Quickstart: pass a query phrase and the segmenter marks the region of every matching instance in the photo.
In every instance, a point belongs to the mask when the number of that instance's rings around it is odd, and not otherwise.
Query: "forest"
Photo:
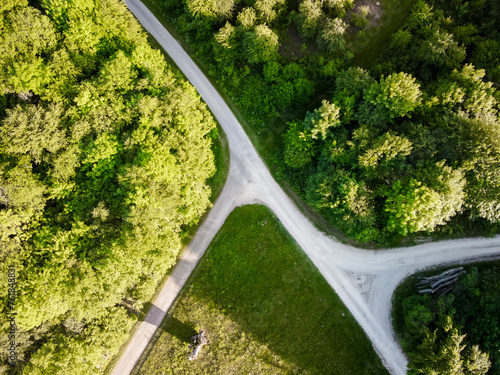
[[[500,121],[498,115],[500,95],[497,90],[500,79],[500,4],[494,0],[453,1],[423,0],[402,3],[341,0],[281,0],[163,1],[147,0],[165,10],[176,28],[204,63],[208,72],[219,81],[261,139],[274,138],[274,149],[267,156],[268,163],[276,176],[287,182],[302,199],[348,237],[358,241],[387,246],[420,236],[456,236],[498,233],[500,218]],[[376,55],[366,46],[379,40],[374,37],[386,33],[389,38]],[[372,54],[370,64],[357,64],[366,60],[365,51]],[[383,13],[391,14],[391,5],[398,15],[383,18]]]
[[[192,86],[166,63],[163,54],[149,46],[146,35],[123,3],[117,0],[42,0],[28,4],[28,0],[7,0],[0,3],[0,196],[0,283],[10,288],[0,288],[0,373],[47,374],[101,374],[125,340],[143,304],[151,299],[159,282],[175,262],[180,249],[182,234],[196,223],[210,205],[210,188],[205,181],[215,173],[214,158],[211,146],[218,133],[212,116]],[[11,340],[15,342],[15,357],[11,359],[8,352]]]
[[[418,294],[416,286],[417,280],[413,275],[395,292],[399,302],[394,305],[395,328],[404,349],[408,354],[411,361],[408,374],[455,374],[476,375],[500,373],[500,323],[498,319],[498,313],[500,306],[500,287],[498,283],[500,268],[498,262],[483,264],[466,267],[466,274],[462,275],[458,283],[450,294],[438,297],[427,294]]]

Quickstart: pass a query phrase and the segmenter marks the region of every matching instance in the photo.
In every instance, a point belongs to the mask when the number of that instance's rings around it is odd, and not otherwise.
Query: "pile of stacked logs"
[[[428,294],[432,293],[436,296],[441,296],[451,292],[454,288],[457,282],[460,275],[466,273],[462,267],[458,267],[446,271],[438,275],[427,277],[418,277],[419,281],[417,285],[420,294]]]

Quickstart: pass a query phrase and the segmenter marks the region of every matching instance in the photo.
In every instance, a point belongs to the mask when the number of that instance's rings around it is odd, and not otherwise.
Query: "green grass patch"
[[[190,279],[159,330],[156,341],[137,373],[144,374],[182,374],[186,373],[233,374],[387,374],[367,337],[333,290],[285,230],[270,210],[263,206],[247,206],[236,209],[228,218]],[[205,330],[211,343],[203,348],[197,360],[190,362],[189,338],[200,330]]]

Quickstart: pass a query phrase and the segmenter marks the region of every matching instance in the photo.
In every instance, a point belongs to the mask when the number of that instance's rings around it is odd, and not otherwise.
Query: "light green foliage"
[[[453,169],[452,167],[445,165],[445,161],[441,161],[434,164],[431,164],[423,168],[416,170],[415,175],[418,180],[423,181],[426,185],[430,187],[439,194],[442,204],[442,208],[439,214],[443,221],[447,221],[456,214],[462,211],[465,199],[465,189],[466,179],[465,181],[463,170],[459,169]]]
[[[330,10],[335,11],[338,15],[342,16],[345,12],[347,10],[351,9],[353,6],[355,1],[353,0],[324,0],[323,2],[323,6],[328,10]]]
[[[420,231],[431,231],[438,225],[444,223],[439,214],[442,209],[442,202],[440,199],[439,194],[415,179],[411,178],[408,182],[404,184],[398,180],[393,184],[391,190],[388,192],[384,210],[388,213],[387,230],[399,233],[402,235]]]
[[[279,13],[280,9],[279,9],[285,2],[285,0],[256,0],[254,6],[257,12],[258,19],[264,23],[270,23],[275,20]]]
[[[235,27],[228,22],[226,22],[226,24],[222,27],[220,29],[215,35],[215,39],[218,44],[227,49],[233,49],[236,47],[235,32]]]
[[[303,128],[304,125],[300,121],[296,121],[289,124],[289,128],[284,135],[285,151],[284,158],[285,156],[285,163],[291,167],[296,168],[300,168],[309,162],[314,155],[315,151],[314,142],[312,138],[311,133]]]
[[[6,90],[8,93],[9,90],[20,93],[28,93],[31,91],[36,94],[43,94],[44,88],[51,80],[51,73],[47,66],[43,62],[42,58],[35,58],[30,61],[19,60],[14,62],[7,68],[5,72],[7,76],[6,81],[6,86],[11,88]]]
[[[346,49],[346,45],[344,37],[347,28],[347,24],[343,20],[339,18],[332,19],[328,18],[324,23],[318,35],[317,40],[318,47],[332,53],[341,53]]]
[[[314,111],[314,115],[305,119],[310,121],[309,127],[311,128],[311,136],[313,139],[320,138],[320,136],[322,140],[325,140],[327,136],[327,132],[328,128],[336,126],[340,124],[339,116],[340,108],[333,103],[329,103],[327,100],[323,100],[321,107],[320,107]]]
[[[279,46],[278,37],[267,25],[257,25],[254,30],[246,33],[243,40],[243,44],[247,59],[249,63],[261,63],[271,61],[276,59]]]
[[[227,19],[231,17],[234,8],[235,2],[234,0],[186,0],[186,2],[190,12],[197,17],[219,17]]]
[[[43,345],[31,359],[29,364],[24,370],[24,374],[47,374],[62,375],[80,373],[92,373],[101,372],[106,368],[108,359],[116,354],[121,344],[126,338],[134,320],[130,318],[124,308],[110,308],[106,317],[83,323],[76,320],[77,331],[75,332],[65,326],[67,333],[60,333]]]
[[[457,68],[465,58],[466,52],[464,47],[460,47],[454,39],[452,34],[438,30],[436,30],[431,37],[423,42],[417,54],[418,58],[428,64],[439,67],[445,66],[449,68]]]
[[[237,19],[238,21],[247,31],[252,29],[255,25],[257,17],[256,14],[255,9],[250,7],[246,7],[238,14]]]
[[[181,245],[181,233],[196,223],[210,204],[210,190],[205,181],[215,173],[211,142],[215,123],[193,87],[176,77],[166,64],[160,52],[152,50],[139,26],[120,1],[110,0],[61,2],[48,0],[41,3],[48,8],[47,15],[28,6],[13,8],[0,14],[6,27],[1,37],[1,89],[9,98],[1,102],[0,135],[0,265],[16,263],[17,279],[16,321],[20,334],[19,357],[32,360],[20,362],[19,371],[28,374],[101,374],[127,336],[133,320],[121,305],[125,297],[137,308],[151,298],[157,284],[175,262]],[[0,332],[2,338],[8,327],[2,323]],[[6,299],[6,290],[1,290],[0,298]]]
[[[387,199],[385,205],[385,211],[389,213],[387,226],[388,230],[395,231],[403,235],[419,231],[433,231],[437,225],[443,225],[458,212],[460,212],[465,200],[465,181],[463,172],[444,165],[443,161],[418,170],[414,174],[417,179],[412,178],[403,184],[400,179],[394,183],[391,190],[387,194]]]
[[[46,188],[37,178],[37,176],[33,174],[29,159],[23,158],[17,166],[7,171],[3,165],[3,175],[0,175],[0,225],[1,241],[13,240],[19,243],[29,237],[30,224],[40,216],[45,206],[46,200],[44,196]]]
[[[403,157],[409,155],[413,147],[411,142],[407,138],[401,137],[392,132],[387,132],[376,140],[371,148],[365,150],[359,157],[359,165],[366,167],[375,167],[380,163],[386,163],[397,157]]]
[[[20,7],[24,7],[28,5],[28,4],[27,0],[4,0],[0,5],[0,12],[8,11],[9,10],[17,6]]]
[[[105,65],[101,68],[98,86],[98,90],[102,92],[113,90],[120,92],[125,92],[131,90],[133,87],[133,83],[136,77],[136,72],[131,69],[132,63],[129,58],[126,57],[122,51],[118,51],[114,57],[107,61]]]
[[[55,31],[48,17],[44,15],[38,10],[28,7],[16,7],[3,16],[4,27],[0,38],[0,93],[14,92],[19,93],[27,93],[31,91],[37,94],[42,94],[44,88],[51,80],[52,73],[43,60],[39,55],[50,52],[56,46],[56,38]]]
[[[301,32],[304,36],[313,38],[317,33],[319,26],[320,22],[324,17],[320,1],[308,0],[302,0],[299,5],[299,14],[298,18]]]
[[[9,26],[2,34],[0,45],[1,59],[22,58],[28,58],[49,50],[55,47],[56,41],[55,31],[48,17],[44,15],[42,15],[40,11],[30,7],[21,7],[13,10],[7,14],[6,22]]]
[[[417,107],[421,102],[421,95],[420,87],[415,78],[408,74],[401,72],[402,73],[392,74],[386,77],[382,77],[379,82],[371,85],[364,93],[365,100],[378,107],[385,107],[390,113],[390,117],[406,115]]]
[[[498,113],[498,100],[494,97],[495,90],[492,82],[484,82],[485,71],[482,69],[475,69],[473,65],[469,64],[463,66],[462,71],[454,70],[451,76],[452,80],[458,83],[463,88],[466,93],[466,98],[463,102],[463,110],[472,118],[488,120],[497,123],[499,122],[497,115]]]
[[[65,44],[70,51],[75,52],[80,52],[92,55],[97,51],[98,46],[97,46],[102,36],[102,31],[96,23],[90,17],[73,17],[68,23],[68,27],[64,32]],[[82,56],[83,59],[86,56]]]
[[[0,129],[0,149],[5,153],[18,156],[25,155],[29,155],[34,162],[38,164],[43,160],[48,161],[49,157],[65,146],[66,140],[66,136],[61,123],[61,118],[63,114],[63,109],[62,105],[54,104],[44,108],[43,106],[31,105],[27,105],[23,106],[19,105],[12,109],[7,110],[7,117],[3,120],[3,125]]]

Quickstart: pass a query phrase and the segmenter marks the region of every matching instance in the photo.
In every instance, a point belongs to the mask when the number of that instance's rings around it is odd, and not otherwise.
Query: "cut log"
[[[431,289],[423,289],[419,290],[419,293],[422,294],[429,294],[433,292],[433,290]]]
[[[430,284],[431,287],[434,288],[440,284],[448,282],[450,280],[458,280],[458,277],[463,273],[465,273],[465,271],[463,271],[458,273],[444,277],[435,282]]]
[[[466,272],[463,267],[459,267],[442,272],[441,274],[428,277],[418,277],[419,281],[416,285],[418,290],[420,294],[427,294],[431,293],[440,296],[446,294],[453,290],[454,286],[458,281],[459,277]]]

